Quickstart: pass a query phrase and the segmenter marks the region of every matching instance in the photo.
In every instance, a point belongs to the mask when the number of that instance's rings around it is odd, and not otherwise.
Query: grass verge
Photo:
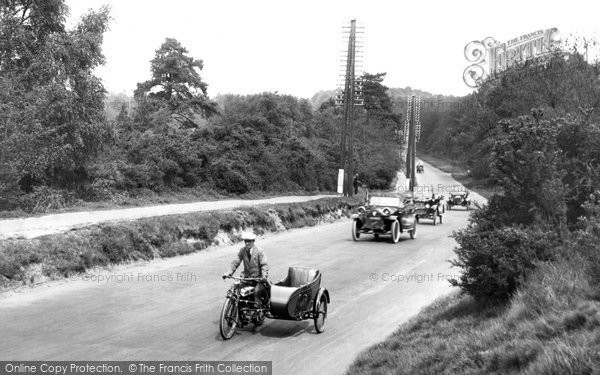
[[[600,293],[581,270],[588,265],[581,256],[571,256],[567,259],[540,264],[526,285],[505,306],[484,306],[479,304],[470,296],[457,292],[438,300],[400,328],[383,342],[374,346],[362,353],[348,370],[347,374],[554,374],[600,374]]]
[[[147,218],[134,221],[102,224],[32,239],[7,240],[0,242],[0,290],[23,285],[34,284],[42,280],[63,278],[100,266],[105,266],[133,261],[175,256],[201,250],[211,245],[229,240],[235,242],[239,241],[239,235],[242,230],[252,229],[258,234],[315,225],[322,222],[331,222],[349,214],[349,210],[359,202],[356,198],[326,198],[309,202],[245,207],[232,210],[222,210]]]

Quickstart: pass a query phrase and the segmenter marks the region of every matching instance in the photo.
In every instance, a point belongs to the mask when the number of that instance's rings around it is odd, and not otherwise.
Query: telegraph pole
[[[409,188],[412,193],[414,193],[414,189],[416,185],[416,143],[420,136],[420,99],[414,95],[408,101],[407,113],[408,131],[408,148],[406,162],[407,171],[406,175],[409,180]]]
[[[357,33],[356,20],[351,20],[348,41],[345,69],[344,89],[341,95],[337,95],[336,104],[344,106],[344,115],[342,129],[340,148],[340,169],[344,170],[343,177],[343,196],[352,196],[354,192],[352,184],[353,176],[353,137],[354,105],[363,105],[362,94],[362,81],[356,77],[356,35]]]

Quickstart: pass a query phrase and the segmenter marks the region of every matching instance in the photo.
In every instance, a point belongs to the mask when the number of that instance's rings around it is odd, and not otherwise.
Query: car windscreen
[[[377,206],[386,206],[397,207],[401,207],[402,205],[399,199],[400,198],[392,197],[371,197],[369,201],[370,205]]]

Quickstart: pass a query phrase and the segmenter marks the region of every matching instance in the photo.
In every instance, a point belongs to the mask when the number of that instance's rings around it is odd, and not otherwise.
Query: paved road
[[[111,273],[91,273],[88,277],[111,277],[110,281],[80,280],[50,284],[27,292],[0,297],[0,358],[22,360],[273,360],[274,374],[342,374],[361,351],[382,340],[433,300],[452,290],[446,279],[459,272],[447,263],[453,256],[454,240],[449,237],[453,230],[466,226],[468,213],[457,209],[445,213],[443,225],[434,226],[423,221],[418,227],[417,238],[413,241],[404,233],[398,245],[368,237],[352,242],[349,221],[281,233],[258,241],[268,254],[273,280],[284,276],[289,265],[316,266],[323,274],[322,285],[328,289],[332,299],[324,333],[316,334],[310,321],[297,322],[269,320],[259,329],[243,329],[227,342],[220,338],[218,327],[219,314],[229,282],[219,279],[240,246],[222,246],[187,256],[114,269]],[[448,186],[459,185],[447,175],[426,164],[423,181]]]
[[[161,205],[122,209],[76,212],[47,215],[39,217],[0,220],[0,239],[14,237],[34,238],[40,236],[69,230],[69,229],[108,221],[133,220],[146,217],[187,213],[199,211],[205,211],[263,204],[269,204],[303,202],[333,196],[331,195],[314,195],[312,196],[288,196],[255,200],[228,200]]]

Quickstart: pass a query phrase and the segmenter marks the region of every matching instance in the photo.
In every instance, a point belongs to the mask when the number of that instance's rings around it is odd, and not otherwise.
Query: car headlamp
[[[385,207],[382,211],[382,213],[385,215],[390,215],[391,213],[390,209],[386,207],[386,209]]]
[[[427,208],[430,208],[430,204],[426,204],[425,207],[425,208],[429,209]]]

